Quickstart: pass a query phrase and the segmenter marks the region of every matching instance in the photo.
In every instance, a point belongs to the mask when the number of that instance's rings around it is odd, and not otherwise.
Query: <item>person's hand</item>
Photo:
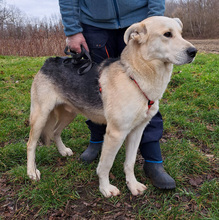
[[[77,53],[81,53],[81,46],[82,44],[84,48],[89,52],[89,50],[85,39],[82,33],[77,33],[77,34],[67,37],[66,42],[67,45],[70,49],[71,50]]]

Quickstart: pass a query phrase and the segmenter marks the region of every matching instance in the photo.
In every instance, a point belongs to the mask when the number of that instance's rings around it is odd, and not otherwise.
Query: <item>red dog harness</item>
[[[145,97],[148,101],[148,111],[154,103],[154,101],[151,101],[147,96],[142,90],[138,84],[135,79],[130,76],[130,79],[133,80],[138,87],[141,91]]]
[[[130,76],[130,79],[133,80],[138,87],[141,91],[145,97],[148,101],[148,111],[154,103],[154,101],[151,101],[147,96],[142,90],[138,84],[135,79]],[[101,94],[102,90],[100,83],[99,84],[99,91]]]

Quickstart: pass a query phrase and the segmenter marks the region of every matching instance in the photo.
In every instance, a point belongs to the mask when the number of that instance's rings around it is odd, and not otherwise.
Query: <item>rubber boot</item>
[[[80,159],[84,162],[89,164],[93,162],[98,156],[99,155],[102,148],[102,143],[104,142],[100,141],[102,142],[90,142],[86,150],[81,154]]]
[[[163,163],[155,163],[145,162],[143,167],[146,177],[148,177],[154,186],[160,189],[174,189],[176,186],[175,180],[168,174],[166,172],[163,167]]]

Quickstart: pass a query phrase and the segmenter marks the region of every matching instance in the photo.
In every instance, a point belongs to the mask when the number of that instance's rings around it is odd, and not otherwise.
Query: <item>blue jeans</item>
[[[89,48],[91,57],[94,62],[99,63],[106,59],[110,57],[115,58],[119,57],[121,53],[125,46],[123,38],[126,28],[113,30],[98,28],[88,25],[82,24],[83,30],[83,34],[85,38]],[[143,157],[147,162],[160,163],[162,162],[161,150],[160,149],[159,141],[162,136],[163,130],[163,123],[161,115],[159,111],[152,119],[149,125],[144,130],[140,144],[140,150]],[[100,125],[96,124],[89,120],[86,122],[91,132],[91,137],[90,141],[94,143],[98,143],[103,141],[103,137],[105,133],[106,127],[105,125]]]

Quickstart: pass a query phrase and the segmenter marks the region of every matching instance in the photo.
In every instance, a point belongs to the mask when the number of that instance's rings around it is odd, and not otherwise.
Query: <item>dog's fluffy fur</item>
[[[40,171],[36,168],[35,159],[35,151],[39,137],[42,136],[47,145],[53,139],[60,153],[64,156],[73,154],[71,148],[66,148],[62,141],[60,136],[62,131],[75,117],[79,112],[94,122],[107,125],[101,156],[97,169],[97,173],[99,177],[99,186],[100,190],[105,197],[116,196],[121,192],[109,182],[109,172],[112,166],[117,153],[126,138],[126,156],[124,167],[127,185],[133,195],[141,194],[147,187],[137,181],[134,174],[134,167],[136,156],[142,133],[145,127],[158,110],[158,103],[162,96],[170,80],[173,64],[179,65],[192,62],[197,51],[192,44],[182,38],[181,34],[182,30],[182,22],[178,19],[173,19],[165,17],[151,17],[128,28],[124,36],[124,40],[127,45],[121,55],[121,59],[104,62],[98,67],[92,68],[92,72],[81,75],[75,74],[75,67],[71,66],[64,68],[60,63],[60,58],[51,58],[46,61],[44,65],[34,78],[31,90],[31,106],[30,123],[31,129],[29,139],[27,146],[27,173],[30,178],[36,180],[40,180]],[[148,108],[148,99],[153,100],[154,104],[149,110]],[[103,90],[101,94],[99,92],[99,82]],[[134,78],[138,85],[131,80],[130,77]]]

